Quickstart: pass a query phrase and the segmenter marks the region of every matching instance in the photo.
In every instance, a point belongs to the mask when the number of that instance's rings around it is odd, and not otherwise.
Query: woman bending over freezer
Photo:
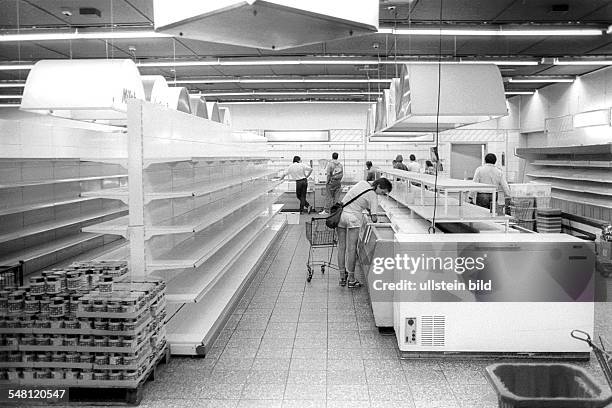
[[[366,181],[360,181],[351,188],[342,200],[344,204],[361,194],[355,201],[344,207],[337,229],[338,237],[338,262],[340,277],[339,284],[351,288],[360,287],[361,283],[355,279],[355,269],[357,250],[357,245],[363,210],[367,211],[373,222],[377,221],[376,214],[371,213],[376,211],[378,207],[377,195],[387,195],[392,189],[392,184],[387,178],[379,178],[373,181],[371,185]]]

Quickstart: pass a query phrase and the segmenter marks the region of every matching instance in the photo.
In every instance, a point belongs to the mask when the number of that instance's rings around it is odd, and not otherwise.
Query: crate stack
[[[0,292],[0,380],[18,384],[49,385],[72,387],[137,387],[148,374],[160,358],[167,353],[165,326],[166,316],[165,285],[162,280],[150,277],[137,282],[127,279],[127,264],[123,262],[84,262],[73,264],[65,269],[44,271],[40,277],[31,277],[28,285]]]
[[[524,228],[534,231],[536,218],[535,217],[535,197],[512,197],[510,201],[509,210],[509,214],[517,225]]]
[[[546,208],[538,208],[536,218],[537,228],[537,232],[542,233],[562,233],[562,213],[560,209]]]
[[[551,184],[530,182],[532,183],[518,183],[509,185],[511,193],[511,199],[508,213],[519,226],[535,231],[537,222],[536,211],[550,207],[551,191]]]

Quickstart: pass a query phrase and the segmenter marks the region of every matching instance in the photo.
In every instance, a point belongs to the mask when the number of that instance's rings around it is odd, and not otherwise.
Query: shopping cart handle
[[[587,342],[590,346],[591,342],[591,338],[589,334],[583,331],[575,329],[576,330],[572,330],[571,334],[570,334],[572,338],[583,341]]]

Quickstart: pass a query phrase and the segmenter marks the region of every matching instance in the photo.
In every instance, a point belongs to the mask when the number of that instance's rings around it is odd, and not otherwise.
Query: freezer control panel
[[[409,317],[405,319],[405,340],[406,344],[413,345],[417,344],[416,335],[417,337],[417,319],[414,317]]]

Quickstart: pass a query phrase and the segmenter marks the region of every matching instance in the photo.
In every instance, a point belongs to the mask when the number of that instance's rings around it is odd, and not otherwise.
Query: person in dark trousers
[[[301,158],[298,156],[294,156],[292,164],[287,169],[282,177],[282,178],[289,177],[289,179],[296,181],[296,195],[300,203],[300,213],[304,212],[305,207],[309,213],[313,210],[310,204],[306,199],[308,183],[307,179],[312,173],[312,168],[301,162]]]
[[[372,162],[367,160],[365,164],[367,169],[366,181],[370,182],[375,180],[376,178],[376,168],[374,168]]]
[[[497,160],[496,155],[492,153],[488,153],[485,157],[485,164],[477,168],[474,173],[473,182],[487,184],[496,186],[498,192],[503,191],[506,197],[510,197],[510,189],[503,172],[501,169],[495,166]],[[484,208],[491,209],[492,201],[492,193],[483,193],[479,192],[476,193],[475,204]],[[501,194],[497,194],[497,199],[502,202],[504,201],[500,195]],[[473,194],[471,194],[470,201],[473,201]]]
[[[334,204],[339,201],[339,197],[342,189],[341,181],[343,177],[343,166],[338,160],[338,153],[334,152],[332,155],[332,160],[327,164],[326,171],[327,180],[326,182],[327,198],[325,206],[322,212],[318,213],[321,215],[325,215],[329,214],[333,205]]]

